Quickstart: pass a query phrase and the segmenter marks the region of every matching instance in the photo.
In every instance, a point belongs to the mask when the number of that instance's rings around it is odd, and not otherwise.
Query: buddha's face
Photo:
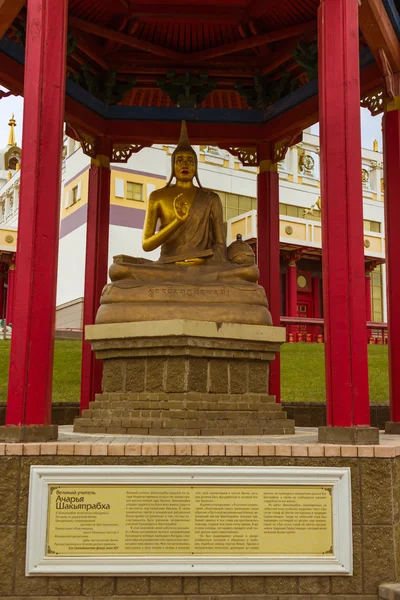
[[[194,178],[196,171],[196,166],[195,157],[193,153],[189,151],[187,152],[183,151],[176,154],[175,158],[174,167],[175,175],[177,180],[186,182],[190,181]]]

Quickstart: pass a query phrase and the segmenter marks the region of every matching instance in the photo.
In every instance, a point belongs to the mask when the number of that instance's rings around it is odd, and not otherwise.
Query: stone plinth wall
[[[89,328],[89,339],[98,359],[103,362],[102,394],[96,396],[96,401],[75,420],[74,431],[78,433],[94,433],[168,435],[257,435],[294,433],[294,422],[287,419],[286,414],[268,393],[269,365],[279,351],[283,332],[279,328],[186,321],[162,321],[149,327],[139,323],[112,325],[96,325]],[[91,340],[90,332],[97,338]]]
[[[90,444],[86,441],[76,444],[19,444],[0,445],[0,451],[8,454],[0,457],[0,598],[28,598],[56,600],[62,598],[134,598],[141,600],[280,600],[377,600],[379,584],[400,581],[400,457],[395,456],[398,449],[379,447],[350,447],[270,445],[220,443],[216,440],[213,444],[181,444],[172,442],[161,444]],[[226,465],[243,466],[248,465],[350,467],[352,476],[354,575],[349,577],[265,576],[202,576],[180,577],[149,576],[113,577],[25,577],[24,570],[29,475],[30,465]],[[318,456],[306,456],[317,452]],[[26,455],[15,455],[18,451]]]
[[[179,338],[162,340],[162,346],[144,347],[103,351],[96,351],[96,356],[103,360],[103,377],[102,392],[137,393],[143,392],[150,393],[160,392],[171,393],[194,392],[217,394],[244,394],[251,393],[268,394],[269,363],[274,360],[276,348],[268,348],[267,344],[254,342],[216,341],[188,340],[182,342]],[[112,351],[112,357],[108,358]]]

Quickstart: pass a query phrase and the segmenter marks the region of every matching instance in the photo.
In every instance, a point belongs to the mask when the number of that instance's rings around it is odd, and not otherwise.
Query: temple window
[[[382,269],[380,264],[375,269],[371,274],[371,297],[372,319],[375,322],[383,322],[383,297],[382,274]]]
[[[252,197],[244,196],[230,193],[226,192],[217,191],[218,195],[220,196],[223,208],[223,215],[224,221],[226,221],[241,214],[248,212],[257,208],[257,199]]]
[[[71,191],[71,205],[75,205],[78,200],[78,186],[75,186]]]
[[[369,220],[364,220],[364,231],[369,231],[377,233],[380,233],[381,231],[381,224],[382,223]]]
[[[280,203],[279,206],[279,211],[280,215],[311,220],[317,221],[321,221],[321,211],[314,207],[314,205],[309,209],[302,207]]]
[[[9,159],[8,164],[8,168],[12,170],[16,170],[18,162],[18,158],[19,157],[13,156]]]
[[[74,205],[79,201],[81,200],[82,196],[82,182],[78,182],[78,184],[66,192],[65,199],[65,207],[68,208]]]
[[[127,188],[126,195],[127,199],[132,200],[139,201],[143,201],[143,185],[137,183],[127,181]]]

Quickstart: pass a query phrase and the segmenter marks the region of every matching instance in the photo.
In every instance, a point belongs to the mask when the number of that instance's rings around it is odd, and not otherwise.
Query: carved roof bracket
[[[111,162],[116,163],[126,163],[132,155],[137,153],[145,147],[149,147],[149,144],[132,144],[114,143],[112,149]]]
[[[274,153],[273,162],[277,163],[283,160],[286,156],[288,150],[292,146],[302,141],[302,132],[287,137],[282,140],[275,143],[274,148]]]
[[[96,138],[93,136],[67,123],[66,128],[66,135],[77,141],[81,143],[82,149],[84,154],[92,158],[96,158]]]
[[[378,51],[379,61],[382,73],[384,78],[384,82],[386,95],[390,100],[394,100],[396,95],[399,96],[398,89],[396,94],[395,85],[395,79],[393,71],[384,49],[385,48],[379,48]]]
[[[118,143],[114,143],[106,138],[100,138],[87,133],[76,127],[70,124],[67,124],[66,129],[66,134],[70,137],[81,143],[83,153],[93,159],[98,155],[107,155],[111,162],[116,163],[126,163],[132,155],[138,152],[144,148],[149,146],[152,144],[140,144]]]
[[[248,147],[230,146],[221,146],[219,147],[226,150],[239,159],[239,160],[243,166],[257,167],[259,163],[257,147],[255,146]]]
[[[371,115],[374,116],[381,114],[384,110],[384,94],[383,90],[379,90],[370,93],[361,100],[360,105],[361,107],[366,108],[370,111]]]

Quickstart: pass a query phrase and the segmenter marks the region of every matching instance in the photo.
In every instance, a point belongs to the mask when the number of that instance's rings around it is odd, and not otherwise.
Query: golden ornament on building
[[[368,182],[370,177],[368,172],[367,169],[363,168],[362,171],[362,180],[365,184],[366,183]]]
[[[286,234],[288,235],[292,235],[293,233],[293,228],[290,226],[286,226],[285,229]]]
[[[12,243],[14,241],[14,237],[11,235],[9,234],[5,236],[5,241],[8,243]]]
[[[303,275],[299,275],[297,279],[297,284],[298,288],[303,289],[307,288],[308,284],[307,278]]]
[[[8,146],[16,146],[15,132],[16,122],[13,113],[12,116],[8,123],[10,129],[8,142]]]
[[[311,155],[303,154],[302,154],[299,159],[299,168],[300,172],[307,171],[305,172],[310,172],[314,169],[315,163],[314,159]]]
[[[368,239],[364,239],[364,246],[365,248],[369,248],[371,244],[371,243]]]

